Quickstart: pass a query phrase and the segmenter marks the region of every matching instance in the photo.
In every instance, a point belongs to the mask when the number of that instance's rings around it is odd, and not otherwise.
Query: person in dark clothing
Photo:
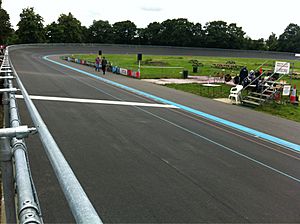
[[[245,78],[247,78],[248,74],[248,71],[246,67],[243,67],[240,72],[239,78],[240,76],[239,84],[242,85],[243,85]]]
[[[105,74],[107,63],[107,61],[105,57],[103,57],[101,62],[103,74],[104,76]]]
[[[239,76],[235,76],[233,79],[234,84],[237,85],[239,84],[240,77]]]
[[[256,71],[255,73],[255,77],[256,81],[254,83],[256,86],[256,92],[260,92],[263,91],[263,77],[261,75],[260,71]]]

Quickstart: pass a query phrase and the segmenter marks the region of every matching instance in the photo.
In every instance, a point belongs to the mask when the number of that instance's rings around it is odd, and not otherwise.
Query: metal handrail
[[[2,129],[1,137],[7,136],[4,134],[5,130],[13,130],[10,135],[11,139],[11,143],[9,145],[9,140],[4,138],[3,141],[3,151],[11,151],[11,153],[7,155],[7,162],[11,161],[12,154],[14,156],[15,164],[15,172],[16,186],[18,198],[18,218],[19,222],[23,224],[32,222],[33,223],[43,223],[41,216],[41,214],[36,192],[31,176],[30,168],[28,164],[27,149],[22,134],[18,136],[18,132],[24,130],[24,126],[21,128],[21,123],[18,112],[14,91],[5,92],[5,94],[3,98],[5,102],[4,103],[7,108],[5,110],[5,123],[6,129]],[[9,188],[5,189],[4,193],[7,197],[9,205],[5,208],[9,209],[13,209],[13,211],[6,211],[10,213],[7,222],[16,222],[15,210],[15,206],[13,204],[11,196],[14,190],[11,185]],[[5,88],[13,89],[13,85],[11,80],[5,80],[4,85]],[[3,64],[4,63],[9,67],[10,67],[9,63],[8,54],[9,53],[5,52]],[[7,180],[3,180],[3,182],[8,181],[13,177],[6,174]],[[12,73],[7,71],[5,75]]]
[[[80,184],[67,161],[66,160],[63,155],[49,131],[46,125],[42,119],[38,111],[29,96],[16,71],[12,63],[10,62],[13,71],[16,77],[17,84],[21,91],[26,105],[30,115],[37,130],[39,136],[49,160],[63,192],[67,200],[68,204],[75,219],[77,223],[102,223],[102,221],[98,215]]]
[[[261,77],[265,74],[264,72],[258,76],[253,80],[246,86],[242,89],[244,90],[247,89],[247,88],[257,81],[260,77]],[[287,64],[288,63],[286,63],[282,65],[278,70],[273,72],[269,77],[270,78],[274,76],[283,66]],[[263,84],[269,81],[267,80],[263,80],[262,84],[263,82]],[[283,75],[278,79],[276,80],[280,80],[284,75]]]

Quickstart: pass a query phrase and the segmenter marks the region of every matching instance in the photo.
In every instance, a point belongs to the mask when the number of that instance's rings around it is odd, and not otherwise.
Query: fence
[[[134,78],[140,78],[140,72],[138,71],[134,71],[129,69],[123,68],[117,67],[119,66],[114,66],[108,65],[107,67],[107,71],[117,74],[122,74],[120,75],[128,76]],[[66,61],[75,63],[84,65],[95,68],[95,64],[96,63],[85,60],[77,59],[78,58],[68,57],[66,56],[61,58],[64,60],[66,60]]]
[[[63,192],[73,215],[77,223],[102,223],[102,221],[96,212],[73,172],[50,133],[48,129],[30,98],[11,62],[9,58],[9,47],[3,57],[0,72],[0,80],[4,80],[3,85],[4,88],[0,90],[2,96],[4,115],[4,128],[0,129],[1,147],[0,152],[4,198],[5,202],[6,223],[43,223],[42,214],[37,195],[31,175],[27,155],[27,148],[23,139],[34,133],[38,134]],[[27,108],[35,127],[31,128],[21,125],[15,95],[16,91],[21,91]],[[19,89],[13,87],[12,79],[15,79]],[[17,210],[15,204],[15,185],[17,192]]]

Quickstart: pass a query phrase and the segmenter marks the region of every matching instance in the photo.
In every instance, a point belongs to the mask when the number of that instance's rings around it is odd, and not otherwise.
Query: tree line
[[[162,22],[152,22],[145,28],[139,28],[131,21],[122,21],[111,24],[107,21],[99,20],[94,20],[92,25],[88,27],[82,26],[81,22],[71,14],[61,14],[57,21],[45,26],[43,24],[44,20],[39,14],[35,13],[34,8],[27,8],[23,9],[20,15],[20,20],[17,25],[17,30],[12,30],[7,12],[1,8],[1,0],[0,1],[0,43],[7,44],[42,43],[105,43],[147,45],[176,46],[187,47],[219,48],[228,49],[262,50],[273,51],[300,52],[300,27],[296,24],[292,23],[288,25],[282,34],[278,37],[273,33],[266,39],[261,38],[256,40],[252,39],[246,35],[242,28],[233,23],[229,24],[223,21],[216,21],[208,22],[203,26],[199,23],[193,23],[184,18],[173,19],[169,19]]]

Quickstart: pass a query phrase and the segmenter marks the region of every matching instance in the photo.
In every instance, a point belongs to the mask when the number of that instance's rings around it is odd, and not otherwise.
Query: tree
[[[266,46],[265,42],[263,38],[257,39],[259,40],[252,40],[251,38],[247,37],[245,40],[245,49],[252,50],[266,50]]]
[[[267,50],[272,51],[276,51],[278,47],[278,37],[277,39],[276,34],[272,33],[266,41],[266,46]]]
[[[17,38],[19,38],[15,31],[13,30],[11,35],[7,38],[6,43],[8,45],[16,44],[20,43],[19,39]]]
[[[205,46],[204,45],[204,34],[205,36],[203,29],[202,30],[202,25],[200,23],[196,23],[193,27],[193,29],[192,46],[199,47]]]
[[[113,28],[114,42],[118,44],[130,44],[134,43],[134,40],[137,34],[137,29],[136,25],[132,22],[128,20],[127,21],[117,22],[113,24]]]
[[[93,43],[112,43],[113,35],[113,31],[112,27],[108,21],[104,21],[102,20],[96,21],[94,20],[92,25],[90,26],[88,30],[89,36],[90,41]]]
[[[242,49],[242,48],[244,44],[244,37],[245,33],[242,29],[242,27],[238,27],[234,22],[227,27],[228,39],[228,48],[233,49]]]
[[[242,49],[245,43],[245,33],[242,28],[243,27],[239,27],[234,23],[232,23],[228,25],[226,22],[222,21],[214,21],[212,22],[206,23],[205,27],[204,28],[204,40],[205,38],[204,46],[209,47],[217,48],[236,49]]]
[[[52,23],[46,26],[45,31],[46,38],[49,43],[59,43],[63,42],[62,40],[63,32],[64,32],[63,28],[56,23],[54,22],[52,22]]]
[[[58,24],[60,29],[63,30],[62,38],[62,42],[67,43],[78,43],[82,42],[83,36],[82,28],[81,26],[81,22],[74,17],[70,12],[68,15],[64,14],[61,14],[58,20]]]
[[[91,43],[89,32],[89,29],[85,26],[81,26],[82,36],[82,41],[80,42],[85,43]]]
[[[229,48],[230,44],[229,45],[230,36],[229,36],[227,23],[223,21],[215,21],[206,23],[204,28],[205,32],[205,47],[214,48]]]
[[[8,38],[12,33],[13,31],[11,27],[10,20],[8,13],[7,14],[6,10],[2,9],[2,0],[0,0],[0,44],[8,43],[7,42]]]
[[[68,15],[62,13],[58,19],[57,23],[54,22],[46,27],[46,34],[48,42],[55,43],[80,43],[83,41],[84,37],[84,29],[81,25],[81,22],[74,17],[70,12]]]
[[[43,22],[43,18],[38,14],[34,13],[34,8],[25,8],[27,9],[23,9],[21,14],[20,15],[20,20],[18,24],[16,25],[19,27],[16,33],[18,36],[20,43],[37,43],[44,42],[45,38]]]
[[[161,43],[164,45],[179,46],[192,46],[194,24],[183,18],[178,18],[180,19],[173,19],[171,20],[169,19],[163,22],[162,23],[162,30],[159,35]]]
[[[278,43],[278,50],[281,51],[296,52],[300,52],[300,27],[296,24],[291,23],[291,24],[288,25],[283,34],[279,36]]]
[[[139,38],[140,36],[141,42],[142,44],[153,45],[160,45],[161,43],[160,37],[163,27],[160,23],[156,22],[152,22],[154,23],[150,23],[145,29],[141,29],[139,33]]]

